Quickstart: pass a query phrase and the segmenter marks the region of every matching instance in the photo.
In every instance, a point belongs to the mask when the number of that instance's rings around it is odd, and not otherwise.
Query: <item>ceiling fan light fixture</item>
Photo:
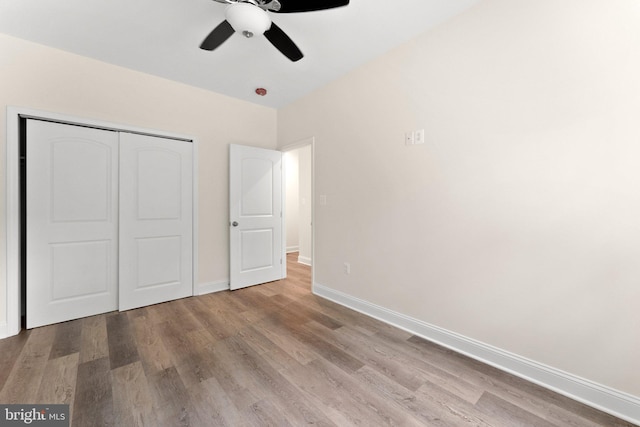
[[[228,6],[225,12],[226,19],[235,31],[240,33],[249,38],[254,36],[263,34],[271,25],[271,21],[266,12],[262,9],[249,3],[235,3]]]

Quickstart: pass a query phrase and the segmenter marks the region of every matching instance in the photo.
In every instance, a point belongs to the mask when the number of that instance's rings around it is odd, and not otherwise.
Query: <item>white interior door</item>
[[[118,227],[118,133],[110,131],[32,120],[27,120],[27,237],[26,241],[27,261],[27,327],[30,328],[110,311],[117,309]]]
[[[230,290],[281,279],[285,276],[286,268],[284,252],[282,211],[283,209],[282,152],[238,145],[230,145]]]
[[[125,310],[193,295],[192,200],[192,143],[144,135],[120,133],[120,280],[119,309]]]

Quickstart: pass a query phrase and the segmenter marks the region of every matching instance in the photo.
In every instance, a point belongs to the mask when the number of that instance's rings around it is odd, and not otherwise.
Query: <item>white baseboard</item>
[[[640,425],[640,398],[593,382],[469,338],[371,303],[314,282],[312,293],[414,334],[460,353],[544,387],[629,422]]]
[[[297,262],[302,264],[310,266],[312,265],[312,261],[311,258],[308,257],[298,256],[298,258]]]
[[[286,247],[286,253],[290,253],[297,252],[299,251],[299,247],[297,246]]]
[[[228,280],[224,281],[214,282],[201,283],[197,285],[195,291],[195,295],[201,295],[228,290],[229,290],[229,281]]]
[[[8,326],[6,321],[2,321],[1,323],[0,321],[0,339],[6,338],[9,336],[8,331]]]

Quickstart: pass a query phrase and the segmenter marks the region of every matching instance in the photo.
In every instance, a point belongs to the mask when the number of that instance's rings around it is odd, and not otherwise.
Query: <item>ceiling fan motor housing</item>
[[[271,25],[271,20],[265,11],[259,7],[249,3],[235,3],[228,6],[225,12],[226,19],[236,32],[243,34],[247,38],[263,34]]]
[[[291,61],[296,62],[304,57],[302,52],[291,39],[279,26],[272,22],[266,11],[282,13],[309,12],[313,11],[331,9],[348,5],[351,0],[215,0],[216,2],[229,4],[225,12],[225,20],[216,26],[203,41],[199,47],[204,50],[212,51],[217,48],[237,31],[249,39],[255,35],[264,35],[267,40]]]

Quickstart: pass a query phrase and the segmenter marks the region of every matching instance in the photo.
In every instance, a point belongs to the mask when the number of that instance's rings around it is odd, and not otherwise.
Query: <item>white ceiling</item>
[[[0,0],[0,32],[110,63],[199,87],[251,102],[276,108],[284,106],[364,63],[472,6],[479,0],[352,0],[349,6],[325,11],[288,14],[269,13],[271,19],[287,33],[306,56],[298,62],[291,62],[273,47],[262,35],[249,40],[236,33],[216,50],[209,52],[199,49],[199,45],[212,29],[224,19],[225,5],[209,0]],[[267,97],[258,97],[254,91],[258,86],[268,89]]]

